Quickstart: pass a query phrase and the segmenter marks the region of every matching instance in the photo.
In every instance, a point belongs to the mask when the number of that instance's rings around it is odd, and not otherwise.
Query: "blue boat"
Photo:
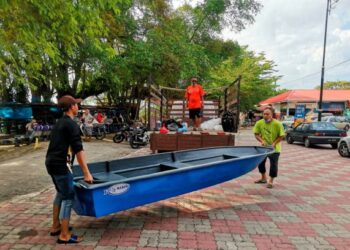
[[[82,173],[79,166],[74,166],[73,170],[76,194],[76,199],[74,209],[77,214],[86,216],[99,217],[169,198],[218,184],[241,176],[251,171],[269,154],[274,153],[273,149],[267,147],[244,146],[240,147],[223,147],[207,148],[163,153],[152,155],[114,160],[89,164],[89,168],[94,178],[94,182],[91,184],[84,182]]]

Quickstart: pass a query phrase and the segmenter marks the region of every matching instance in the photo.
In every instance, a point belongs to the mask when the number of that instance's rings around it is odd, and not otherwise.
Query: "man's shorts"
[[[198,118],[202,117],[201,108],[196,108],[198,109],[189,109],[189,118],[192,119]]]
[[[69,171],[67,174],[61,175],[51,175],[52,180],[55,186],[57,193],[59,193],[61,196],[62,200],[73,200],[74,198],[75,193],[74,189],[73,176]]]

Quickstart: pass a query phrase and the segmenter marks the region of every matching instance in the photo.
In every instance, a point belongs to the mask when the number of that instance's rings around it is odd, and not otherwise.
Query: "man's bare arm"
[[[284,137],[285,136],[280,136],[276,138],[277,139],[273,141],[272,145],[275,149],[276,144],[278,144]]]
[[[255,138],[262,144],[260,145],[265,145],[265,143],[260,134],[255,134]]]
[[[81,168],[84,175],[84,181],[89,182],[87,183],[92,183],[93,179],[93,178],[89,170],[86,162],[86,158],[84,150],[82,150],[76,154],[77,158],[77,160]]]

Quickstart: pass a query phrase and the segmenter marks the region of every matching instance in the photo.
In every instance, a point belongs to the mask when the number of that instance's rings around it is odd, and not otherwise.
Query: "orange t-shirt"
[[[188,104],[188,108],[191,109],[195,109],[200,108],[202,107],[201,100],[205,93],[201,85],[197,84],[196,84],[193,86],[191,85],[187,87],[185,95],[186,100],[187,98]]]

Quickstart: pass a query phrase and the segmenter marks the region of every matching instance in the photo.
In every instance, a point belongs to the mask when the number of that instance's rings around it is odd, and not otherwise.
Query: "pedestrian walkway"
[[[84,242],[74,246],[66,246],[56,245],[56,238],[48,235],[51,219],[51,203],[54,193],[52,188],[28,195],[17,197],[9,201],[0,203],[0,249],[151,249],[350,249],[350,159],[341,158],[335,149],[323,147],[306,149],[301,145],[289,145],[283,142],[283,150],[280,160],[280,171],[274,189],[267,189],[264,185],[252,183],[259,177],[257,170],[235,180],[185,195],[118,213],[98,219],[73,215],[72,222],[75,234],[84,235]],[[237,145],[257,145],[250,131],[246,130],[237,135]],[[141,149],[137,154],[149,153],[148,149]]]

